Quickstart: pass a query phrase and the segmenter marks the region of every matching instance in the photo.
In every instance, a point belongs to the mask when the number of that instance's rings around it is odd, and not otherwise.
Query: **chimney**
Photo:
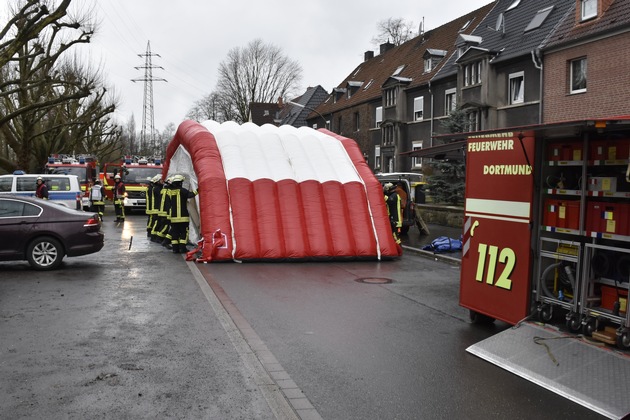
[[[283,102],[283,98],[280,96],[278,99],[278,107],[281,108],[284,106]]]
[[[374,51],[370,50],[364,53],[364,61],[367,61],[373,58],[374,58]]]
[[[380,45],[380,53],[381,55],[390,50],[395,46],[392,42],[391,44],[389,41]]]

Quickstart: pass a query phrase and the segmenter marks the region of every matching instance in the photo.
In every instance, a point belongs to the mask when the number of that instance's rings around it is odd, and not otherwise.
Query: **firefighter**
[[[169,217],[170,193],[171,179],[170,177],[165,180],[164,185],[160,191],[160,203],[158,211],[158,220],[155,227],[155,234],[157,238],[156,242],[160,242],[164,247],[171,248],[170,233],[169,234],[170,226],[168,218]]]
[[[162,191],[164,186],[160,175],[155,176],[156,180],[153,186],[152,191],[152,197],[151,199],[154,212],[152,220],[151,231],[151,242],[161,242],[161,239],[158,233],[161,227],[161,218],[164,217],[163,211],[162,196]]]
[[[155,220],[157,214],[157,210],[154,201],[153,196],[153,191],[157,184],[159,179],[162,178],[158,175],[151,178],[146,192],[146,203],[145,212],[147,216],[147,223],[146,227],[147,235],[150,239],[152,230]]]
[[[36,180],[36,195],[38,198],[47,199],[49,198],[48,193],[48,189],[42,177],[40,175]]]
[[[96,179],[93,186],[91,187],[89,195],[89,199],[91,204],[91,211],[97,212],[101,221],[103,221],[104,209],[105,204],[103,190],[100,179]]]
[[[386,183],[384,186],[385,196],[392,232],[396,243],[400,244],[401,242],[400,237],[402,225],[402,205],[400,197],[396,191],[396,187],[391,183]]]
[[[124,206],[124,201],[126,190],[124,183],[123,183],[119,174],[116,174],[114,178],[115,182],[113,189],[113,198],[116,217],[115,223],[123,222],[125,221]]]
[[[187,205],[188,199],[194,198],[197,194],[197,191],[190,191],[182,186],[185,178],[181,175],[175,175],[172,179],[172,184],[170,196],[170,230],[172,250],[173,253],[187,253],[186,245],[188,241],[189,222],[190,220]]]

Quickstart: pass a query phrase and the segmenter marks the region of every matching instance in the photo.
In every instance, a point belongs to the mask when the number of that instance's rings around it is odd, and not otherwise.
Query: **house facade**
[[[399,154],[414,147],[423,147],[430,141],[434,123],[432,116],[433,103],[430,81],[453,53],[458,35],[470,33],[493,7],[491,3],[432,30],[422,33],[415,38],[398,46],[389,43],[381,44],[378,56],[371,51],[365,53],[364,59],[316,110],[330,122],[329,130],[357,141],[370,166],[377,172],[408,171],[413,164],[415,172],[421,170],[421,163]],[[309,125],[314,124],[318,116],[312,112],[308,118]]]
[[[378,55],[368,51],[363,62],[345,79],[316,110],[330,122],[329,129],[357,141],[374,172],[399,172],[422,171],[422,159],[403,153],[436,145],[435,135],[447,133],[443,123],[454,109],[465,112],[468,132],[574,119],[630,114],[626,99],[630,84],[626,65],[630,58],[630,8],[625,0],[497,0],[489,4],[398,46],[383,44]],[[314,124],[317,116],[312,112],[308,118],[309,125]]]
[[[543,118],[545,122],[557,122],[588,118],[607,117],[630,114],[630,71],[630,2],[621,0],[578,0],[571,3],[571,9],[553,35],[544,51],[544,83]]]

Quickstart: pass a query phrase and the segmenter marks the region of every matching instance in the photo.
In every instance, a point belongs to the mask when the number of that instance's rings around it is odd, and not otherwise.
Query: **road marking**
[[[322,419],[315,409],[255,332],[221,287],[211,278],[205,278],[201,273],[195,262],[189,261],[187,264],[194,277],[242,360],[244,364],[249,370],[276,418],[280,420]]]

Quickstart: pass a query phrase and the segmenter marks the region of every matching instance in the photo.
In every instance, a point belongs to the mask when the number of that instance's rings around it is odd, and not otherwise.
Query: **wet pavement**
[[[599,418],[590,411],[465,352],[467,347],[510,327],[500,323],[482,327],[469,324],[468,311],[458,305],[459,266],[433,257],[432,253],[413,251],[441,234],[436,226],[426,238],[412,230],[403,241],[406,253],[394,262],[236,263],[195,264],[146,239],[143,215],[130,215],[124,224],[116,225],[106,213],[106,248],[94,255],[65,259],[61,270],[45,273],[31,271],[26,263],[0,263],[0,403],[3,418],[78,418],[311,419],[366,419],[471,418],[556,419]],[[444,230],[451,237],[455,230]]]

